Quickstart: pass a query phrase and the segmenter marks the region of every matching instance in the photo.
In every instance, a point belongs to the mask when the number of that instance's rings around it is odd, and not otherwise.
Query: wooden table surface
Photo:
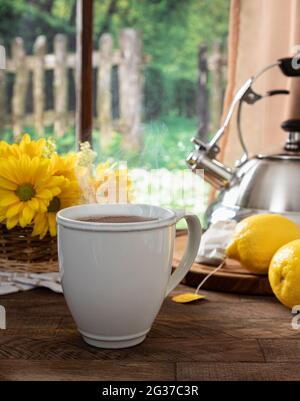
[[[7,380],[216,380],[300,380],[300,330],[293,330],[291,326],[293,314],[271,297],[255,297],[206,292],[207,300],[194,304],[175,304],[170,298],[166,299],[149,335],[144,343],[131,349],[115,350],[102,350],[90,347],[83,342],[77,332],[62,295],[55,294],[47,290],[40,289],[24,293],[19,293],[0,297],[0,304],[6,306],[8,330],[0,330],[0,380]],[[188,287],[180,286],[175,292],[187,291]]]

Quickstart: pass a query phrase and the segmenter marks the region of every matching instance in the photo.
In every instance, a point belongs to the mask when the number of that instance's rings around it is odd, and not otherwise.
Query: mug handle
[[[181,281],[185,276],[193,264],[198,252],[199,248],[202,231],[201,226],[199,219],[196,215],[187,213],[183,211],[175,211],[177,218],[176,223],[183,218],[186,220],[188,228],[188,241],[186,249],[182,259],[179,264],[175,271],[171,276],[168,282],[165,296],[167,296]]]

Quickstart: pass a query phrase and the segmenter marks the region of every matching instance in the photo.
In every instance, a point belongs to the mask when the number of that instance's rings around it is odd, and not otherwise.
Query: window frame
[[[93,66],[92,62],[93,46],[93,6],[94,0],[77,0],[76,19],[76,57],[77,59],[76,68],[76,136],[77,144],[87,141],[91,143],[92,139],[93,113]]]

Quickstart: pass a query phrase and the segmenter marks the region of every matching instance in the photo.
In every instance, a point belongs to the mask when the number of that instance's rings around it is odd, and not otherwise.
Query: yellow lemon
[[[271,261],[269,269],[269,279],[273,292],[281,303],[290,308],[296,305],[300,305],[300,240],[295,240],[283,246],[276,252]]]
[[[237,224],[233,238],[226,250],[227,256],[240,261],[242,265],[252,272],[260,274],[266,274],[271,260],[277,250],[284,245],[292,241],[300,238],[300,227],[287,218],[280,215],[272,214],[258,214],[246,218]]]

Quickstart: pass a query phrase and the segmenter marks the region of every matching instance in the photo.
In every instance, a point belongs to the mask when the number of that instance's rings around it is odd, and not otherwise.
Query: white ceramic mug
[[[201,227],[197,216],[149,205],[120,204],[108,205],[91,204],[71,207],[60,211],[57,218],[58,226],[58,249],[60,270],[65,299],[80,332],[87,343],[96,347],[109,348],[121,348],[133,346],[143,341],[148,333],[165,297],[184,277],[190,268],[198,251],[201,234]],[[189,231],[187,248],[179,267],[171,274],[176,222],[182,218],[186,219]],[[93,216],[114,216],[112,215],[140,216],[156,220],[131,223],[100,223],[81,221],[75,219]]]

